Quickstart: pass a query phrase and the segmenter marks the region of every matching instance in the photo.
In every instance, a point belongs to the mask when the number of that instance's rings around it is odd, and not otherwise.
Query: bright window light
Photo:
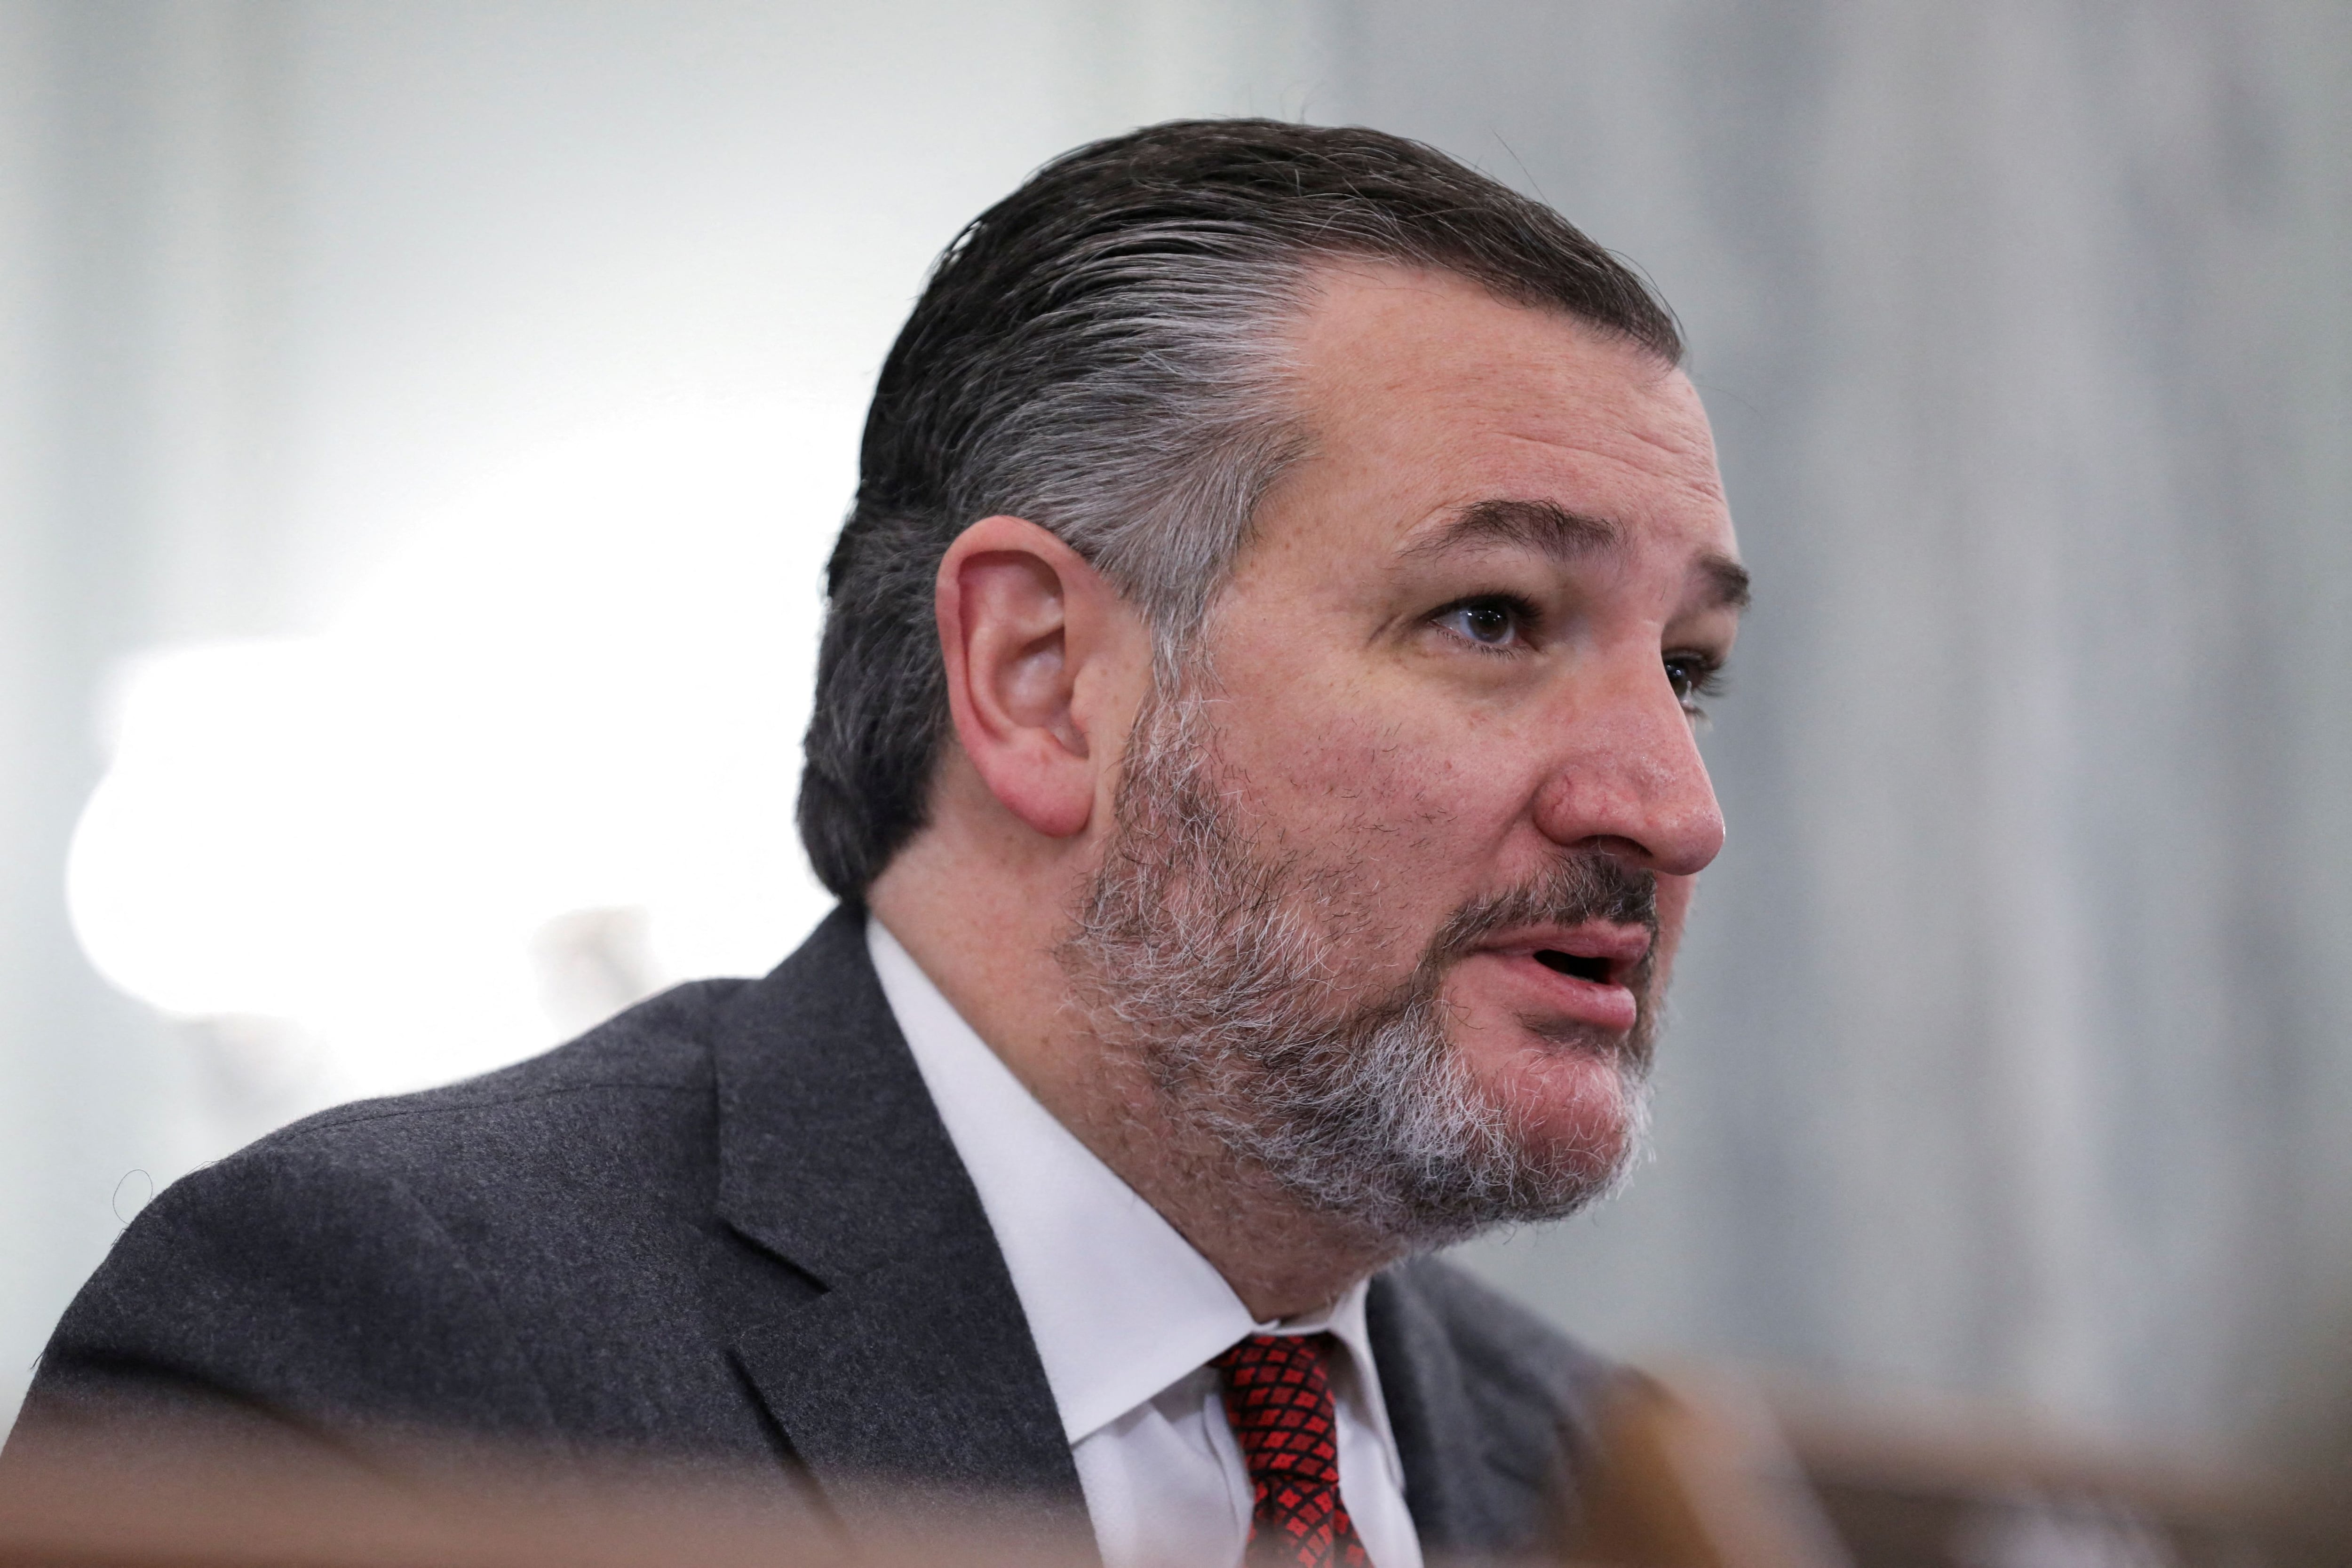
[[[176,1017],[281,1019],[326,1043],[338,1092],[383,1092],[442,1081],[527,1055],[668,978],[765,970],[830,905],[802,858],[791,821],[814,654],[822,564],[853,486],[856,410],[814,403],[668,410],[583,434],[516,464],[425,525],[324,635],[159,650],[127,667],[112,706],[113,759],[78,825],[67,891],[75,929],[90,959],[113,984]]]

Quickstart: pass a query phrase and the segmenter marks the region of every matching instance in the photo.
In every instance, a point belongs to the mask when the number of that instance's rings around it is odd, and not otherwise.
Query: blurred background
[[[530,1053],[672,978],[769,967],[824,911],[789,830],[824,550],[850,493],[864,397],[929,260],[965,221],[1058,150],[1156,118],[1229,112],[1366,123],[1427,139],[1560,209],[1650,273],[1685,320],[1759,598],[1707,746],[1733,829],[1688,946],[1659,1086],[1655,1162],[1603,1213],[1468,1249],[1475,1265],[1610,1352],[1777,1366],[1834,1387],[1976,1395],[2069,1427],[2322,1461],[2352,1453],[2352,17],[2337,0],[0,0],[0,1417],[11,1413],[55,1314],[152,1190],[284,1120],[339,1099],[445,1080]]]

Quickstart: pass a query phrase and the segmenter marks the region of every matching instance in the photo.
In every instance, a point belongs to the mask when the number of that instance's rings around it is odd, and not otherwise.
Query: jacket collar
[[[879,1488],[908,1488],[948,1500],[1019,1494],[1083,1516],[1082,1494],[1056,1409],[1015,1291],[976,1194],[922,1082],[869,964],[860,911],[845,906],[831,915],[791,958],[730,1004],[714,1046],[718,1095],[720,1218],[741,1235],[812,1279],[822,1293],[739,1335],[738,1360],[801,1461],[836,1504]]]

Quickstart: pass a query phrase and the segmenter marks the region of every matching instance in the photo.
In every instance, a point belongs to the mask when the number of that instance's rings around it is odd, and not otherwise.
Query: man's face
[[[1387,1037],[1392,1059],[1490,1115],[1452,1143],[1507,1142],[1519,1167],[1572,1177],[1529,1210],[1570,1206],[1628,1152],[1649,1033],[1696,875],[1721,847],[1722,820],[1693,737],[1696,701],[1731,650],[1743,585],[1704,413],[1685,377],[1558,313],[1511,305],[1452,277],[1369,266],[1335,271],[1296,329],[1310,451],[1272,490],[1207,630],[1191,741],[1214,758],[1173,786],[1171,756],[1139,757],[1129,810],[1166,820],[1124,822],[1126,861],[1160,867],[1150,901],[1200,922],[1191,950],[1253,944],[1245,909],[1284,907],[1291,960],[1255,954],[1230,972],[1309,989],[1296,1016],[1330,1020],[1297,1101],[1307,1107],[1379,1089],[1330,1077],[1331,1059]],[[1384,1137],[1391,1163],[1432,1162],[1410,1131]],[[1416,1027],[1452,1060],[1440,1072],[1407,1042]],[[1249,1096],[1246,1073],[1230,1082],[1228,1123]],[[1160,919],[1130,897],[1129,920]],[[1172,1013],[1152,1033],[1181,1032]]]

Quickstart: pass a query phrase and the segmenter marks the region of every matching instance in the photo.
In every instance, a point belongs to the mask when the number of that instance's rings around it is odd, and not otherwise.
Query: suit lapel
[[[719,1216],[739,1232],[816,1281],[823,1293],[739,1333],[735,1353],[767,1407],[820,1486],[841,1502],[879,1484],[954,1494],[1024,1493],[1071,1509],[1084,1508],[1076,1470],[1029,1328],[977,1195],[938,1116],[869,964],[860,914],[838,909],[783,966],[736,998],[716,1041],[719,1121]]]

